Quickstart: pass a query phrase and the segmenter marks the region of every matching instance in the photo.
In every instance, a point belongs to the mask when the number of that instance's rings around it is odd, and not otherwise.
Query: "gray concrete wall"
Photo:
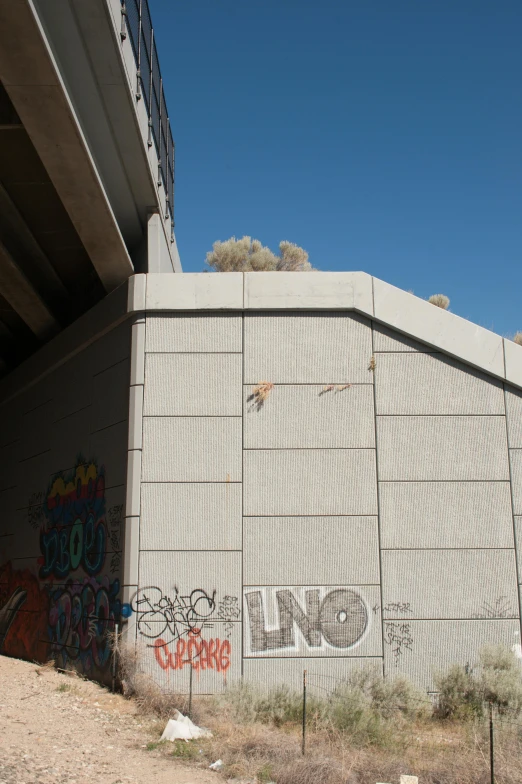
[[[106,633],[120,617],[126,471],[127,463],[131,326],[128,320],[111,330],[34,383],[0,405],[1,516],[0,521],[0,652],[41,662],[52,656],[60,666],[73,665],[89,676],[104,679],[109,676],[109,649]],[[53,343],[45,347],[50,356],[58,346]],[[49,361],[59,363],[58,353]]]
[[[404,674],[426,690],[433,689],[433,671],[456,661],[475,663],[481,646],[489,642],[520,643],[519,591],[522,539],[522,395],[499,380],[350,311],[277,311],[149,313],[140,328],[143,369],[143,412],[139,477],[142,486],[133,506],[139,534],[128,612],[149,672],[167,689],[187,689],[192,660],[197,692],[218,691],[240,676],[266,684],[283,681],[298,688],[304,667],[319,679],[342,677],[358,666],[370,665],[386,675]],[[261,407],[252,398],[255,387],[264,381],[274,385]]]

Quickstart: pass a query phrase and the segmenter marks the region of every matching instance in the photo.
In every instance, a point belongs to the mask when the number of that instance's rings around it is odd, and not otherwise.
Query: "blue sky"
[[[423,297],[442,292],[450,296],[452,311],[507,336],[522,327],[522,0],[149,0],[176,147],[176,233],[184,271],[200,271],[214,240],[250,234],[275,250],[283,238],[304,246],[314,266],[322,270],[363,270]]]

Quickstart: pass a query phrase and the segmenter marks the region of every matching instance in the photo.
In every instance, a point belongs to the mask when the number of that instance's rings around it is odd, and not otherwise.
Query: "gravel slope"
[[[0,784],[121,784],[214,784],[218,784],[220,777],[212,772],[183,767],[175,760],[145,750],[150,737],[151,726],[135,715],[133,704],[93,683],[27,662],[0,656]]]

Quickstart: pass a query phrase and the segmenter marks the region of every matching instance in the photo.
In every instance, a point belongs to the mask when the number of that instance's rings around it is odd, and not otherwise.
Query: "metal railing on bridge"
[[[154,143],[158,156],[158,186],[164,187],[166,196],[167,219],[170,215],[172,230],[174,226],[174,178],[175,146],[169,120],[151,17],[147,0],[121,0],[122,15],[121,35],[124,39],[128,35],[133,51],[136,64],[136,99],[144,101],[149,121],[148,142],[150,148]]]

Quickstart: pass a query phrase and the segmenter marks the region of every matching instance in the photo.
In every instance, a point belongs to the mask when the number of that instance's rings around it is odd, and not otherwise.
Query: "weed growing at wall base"
[[[514,655],[505,648],[495,647],[482,650],[480,667],[475,674],[462,667],[457,678],[453,667],[443,676],[449,684],[454,706],[465,705],[459,720],[439,709],[439,704],[402,677],[383,681],[378,673],[370,669],[359,670],[344,680],[324,675],[334,688],[314,687],[313,669],[308,675],[309,695],[307,717],[308,737],[306,757],[301,752],[302,694],[284,685],[267,690],[249,683],[230,684],[220,696],[194,698],[193,709],[196,722],[211,728],[214,736],[191,744],[158,744],[159,734],[150,749],[156,753],[167,753],[196,765],[223,759],[225,778],[285,784],[373,784],[377,781],[398,781],[402,773],[417,774],[423,784],[486,784],[489,780],[489,736],[487,716],[466,708],[476,697],[461,690],[473,683],[479,698],[495,696],[497,783],[502,784],[519,784],[522,779],[522,721],[517,717],[518,703],[515,697],[521,685],[521,672],[513,667]],[[158,715],[157,705],[148,696],[151,684],[139,678],[134,682],[141,710]],[[186,709],[181,695],[164,694],[163,710]],[[463,671],[468,681],[459,678]],[[322,680],[316,672],[315,683]],[[158,713],[166,719],[169,713]]]

